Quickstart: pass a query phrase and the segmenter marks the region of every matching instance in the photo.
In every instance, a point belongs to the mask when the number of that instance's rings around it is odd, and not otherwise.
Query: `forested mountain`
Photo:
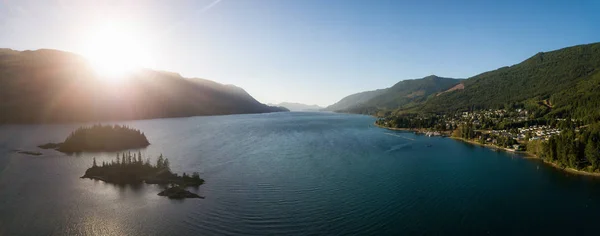
[[[18,51],[7,49],[0,49],[0,123],[34,123],[115,120],[192,116],[274,112],[282,109],[268,106],[257,101],[242,89],[231,85],[225,85],[204,79],[184,78],[175,73],[149,70],[141,70],[123,78],[117,83],[108,83],[99,77],[85,59],[75,54],[54,50]]]
[[[349,110],[358,113],[364,113],[371,114],[371,111],[380,110],[385,110],[407,108],[417,106],[426,100],[430,96],[449,89],[459,84],[461,80],[457,79],[439,77],[434,75],[432,75],[420,79],[404,80],[397,83],[385,91],[385,92],[370,99],[366,102]]]
[[[464,89],[445,93],[431,98],[424,106],[419,108],[419,111],[441,113],[492,108],[500,108],[508,106],[522,106],[541,115],[589,119],[590,115],[599,119],[600,95],[600,43],[570,47],[545,53],[539,53],[528,59],[518,64],[479,74],[464,81]]]
[[[379,90],[367,91],[358,93],[347,96],[343,98],[339,101],[329,106],[322,110],[329,111],[341,111],[346,110],[350,108],[355,107],[362,104],[366,102],[372,98],[381,94],[385,92],[387,90],[385,89],[377,89]]]
[[[322,109],[324,109],[323,108],[317,105],[310,105],[298,103],[288,102],[281,102],[283,103],[275,104],[267,104],[269,105],[279,107],[284,107],[290,110],[291,111],[318,111]]]
[[[430,96],[447,90],[459,84],[461,80],[457,79],[439,77],[432,75],[420,79],[404,80],[397,83],[389,88],[372,91],[351,95],[343,99],[334,105],[344,102],[347,98],[354,98],[354,96],[361,95],[363,100],[359,103],[355,103],[342,109],[337,109],[337,111],[341,111],[353,113],[372,114],[382,110],[390,110],[413,107],[418,105],[425,101]],[[365,96],[365,94],[372,96]]]

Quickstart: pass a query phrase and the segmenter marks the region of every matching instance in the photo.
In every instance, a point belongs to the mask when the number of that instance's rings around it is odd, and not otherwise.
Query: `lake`
[[[99,162],[113,160],[117,153],[88,153],[70,156],[53,150],[41,150],[35,146],[49,142],[60,142],[80,124],[32,125],[0,125],[0,235],[304,235],[381,235],[448,234],[453,235],[476,234],[597,234],[596,224],[600,216],[600,179],[566,173],[534,160],[524,159],[517,155],[474,146],[447,138],[429,137],[373,127],[374,117],[329,113],[285,113],[198,117],[117,122],[144,131],[152,145],[140,151],[154,161],[161,153],[170,160],[172,170],[177,173],[198,171],[207,182],[195,191],[207,199],[170,200],[156,195],[162,189],[157,185],[119,186],[81,178],[95,156]],[[43,156],[31,156],[15,153],[14,149],[41,151]]]

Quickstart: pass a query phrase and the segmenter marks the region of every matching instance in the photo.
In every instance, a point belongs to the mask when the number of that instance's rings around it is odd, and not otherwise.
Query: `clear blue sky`
[[[184,1],[107,1],[93,4],[86,1],[34,1],[0,0],[0,47],[22,50],[28,49],[51,48],[83,54],[86,35],[104,21],[123,22],[131,27],[152,58],[151,68],[178,72],[187,77],[199,77],[242,87],[261,102],[270,103],[287,101],[323,105],[328,105],[351,93],[387,87],[401,80],[418,78],[433,74],[449,77],[467,78],[482,72],[517,63],[538,52],[600,41],[600,0],[530,1],[423,1],[379,0],[375,1],[327,0],[223,0],[216,3],[212,0]]]

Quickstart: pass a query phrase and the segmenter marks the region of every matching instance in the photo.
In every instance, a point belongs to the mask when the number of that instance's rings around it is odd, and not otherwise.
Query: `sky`
[[[538,52],[600,41],[600,0],[489,1],[485,0],[472,1],[334,0],[231,0],[117,1],[59,0],[52,1],[0,0],[0,47],[21,50],[48,48],[73,52],[86,56],[100,53],[121,54],[113,57],[133,61],[144,67],[176,72],[186,77],[197,77],[242,87],[258,100],[264,103],[295,102],[327,106],[352,93],[389,87],[401,80],[420,78],[433,74],[444,77],[467,78],[483,72],[519,63]],[[106,34],[119,40],[111,45],[124,52],[107,50],[98,44],[108,41]]]

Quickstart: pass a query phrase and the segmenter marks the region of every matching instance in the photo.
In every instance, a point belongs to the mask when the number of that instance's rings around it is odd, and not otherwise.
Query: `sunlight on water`
[[[194,191],[207,198],[176,201],[157,196],[161,188],[155,185],[117,186],[99,181],[79,178],[92,163],[92,156],[100,162],[115,159],[115,153],[90,153],[70,156],[51,150],[41,150],[43,156],[29,156],[13,153],[12,149],[38,150],[36,146],[43,143],[60,141],[79,125],[0,125],[0,235],[65,235],[264,235],[349,234],[372,235],[407,234],[422,232],[431,234],[500,233],[506,230],[534,233],[558,233],[545,226],[555,223],[583,227],[593,227],[595,216],[600,210],[600,183],[593,179],[568,174],[534,161],[443,138],[417,136],[411,133],[389,131],[371,126],[374,117],[325,113],[280,113],[274,114],[222,116],[118,122],[144,131],[152,145],[140,151],[147,157],[155,158],[161,153],[170,159],[173,172],[199,172],[207,183]]]

